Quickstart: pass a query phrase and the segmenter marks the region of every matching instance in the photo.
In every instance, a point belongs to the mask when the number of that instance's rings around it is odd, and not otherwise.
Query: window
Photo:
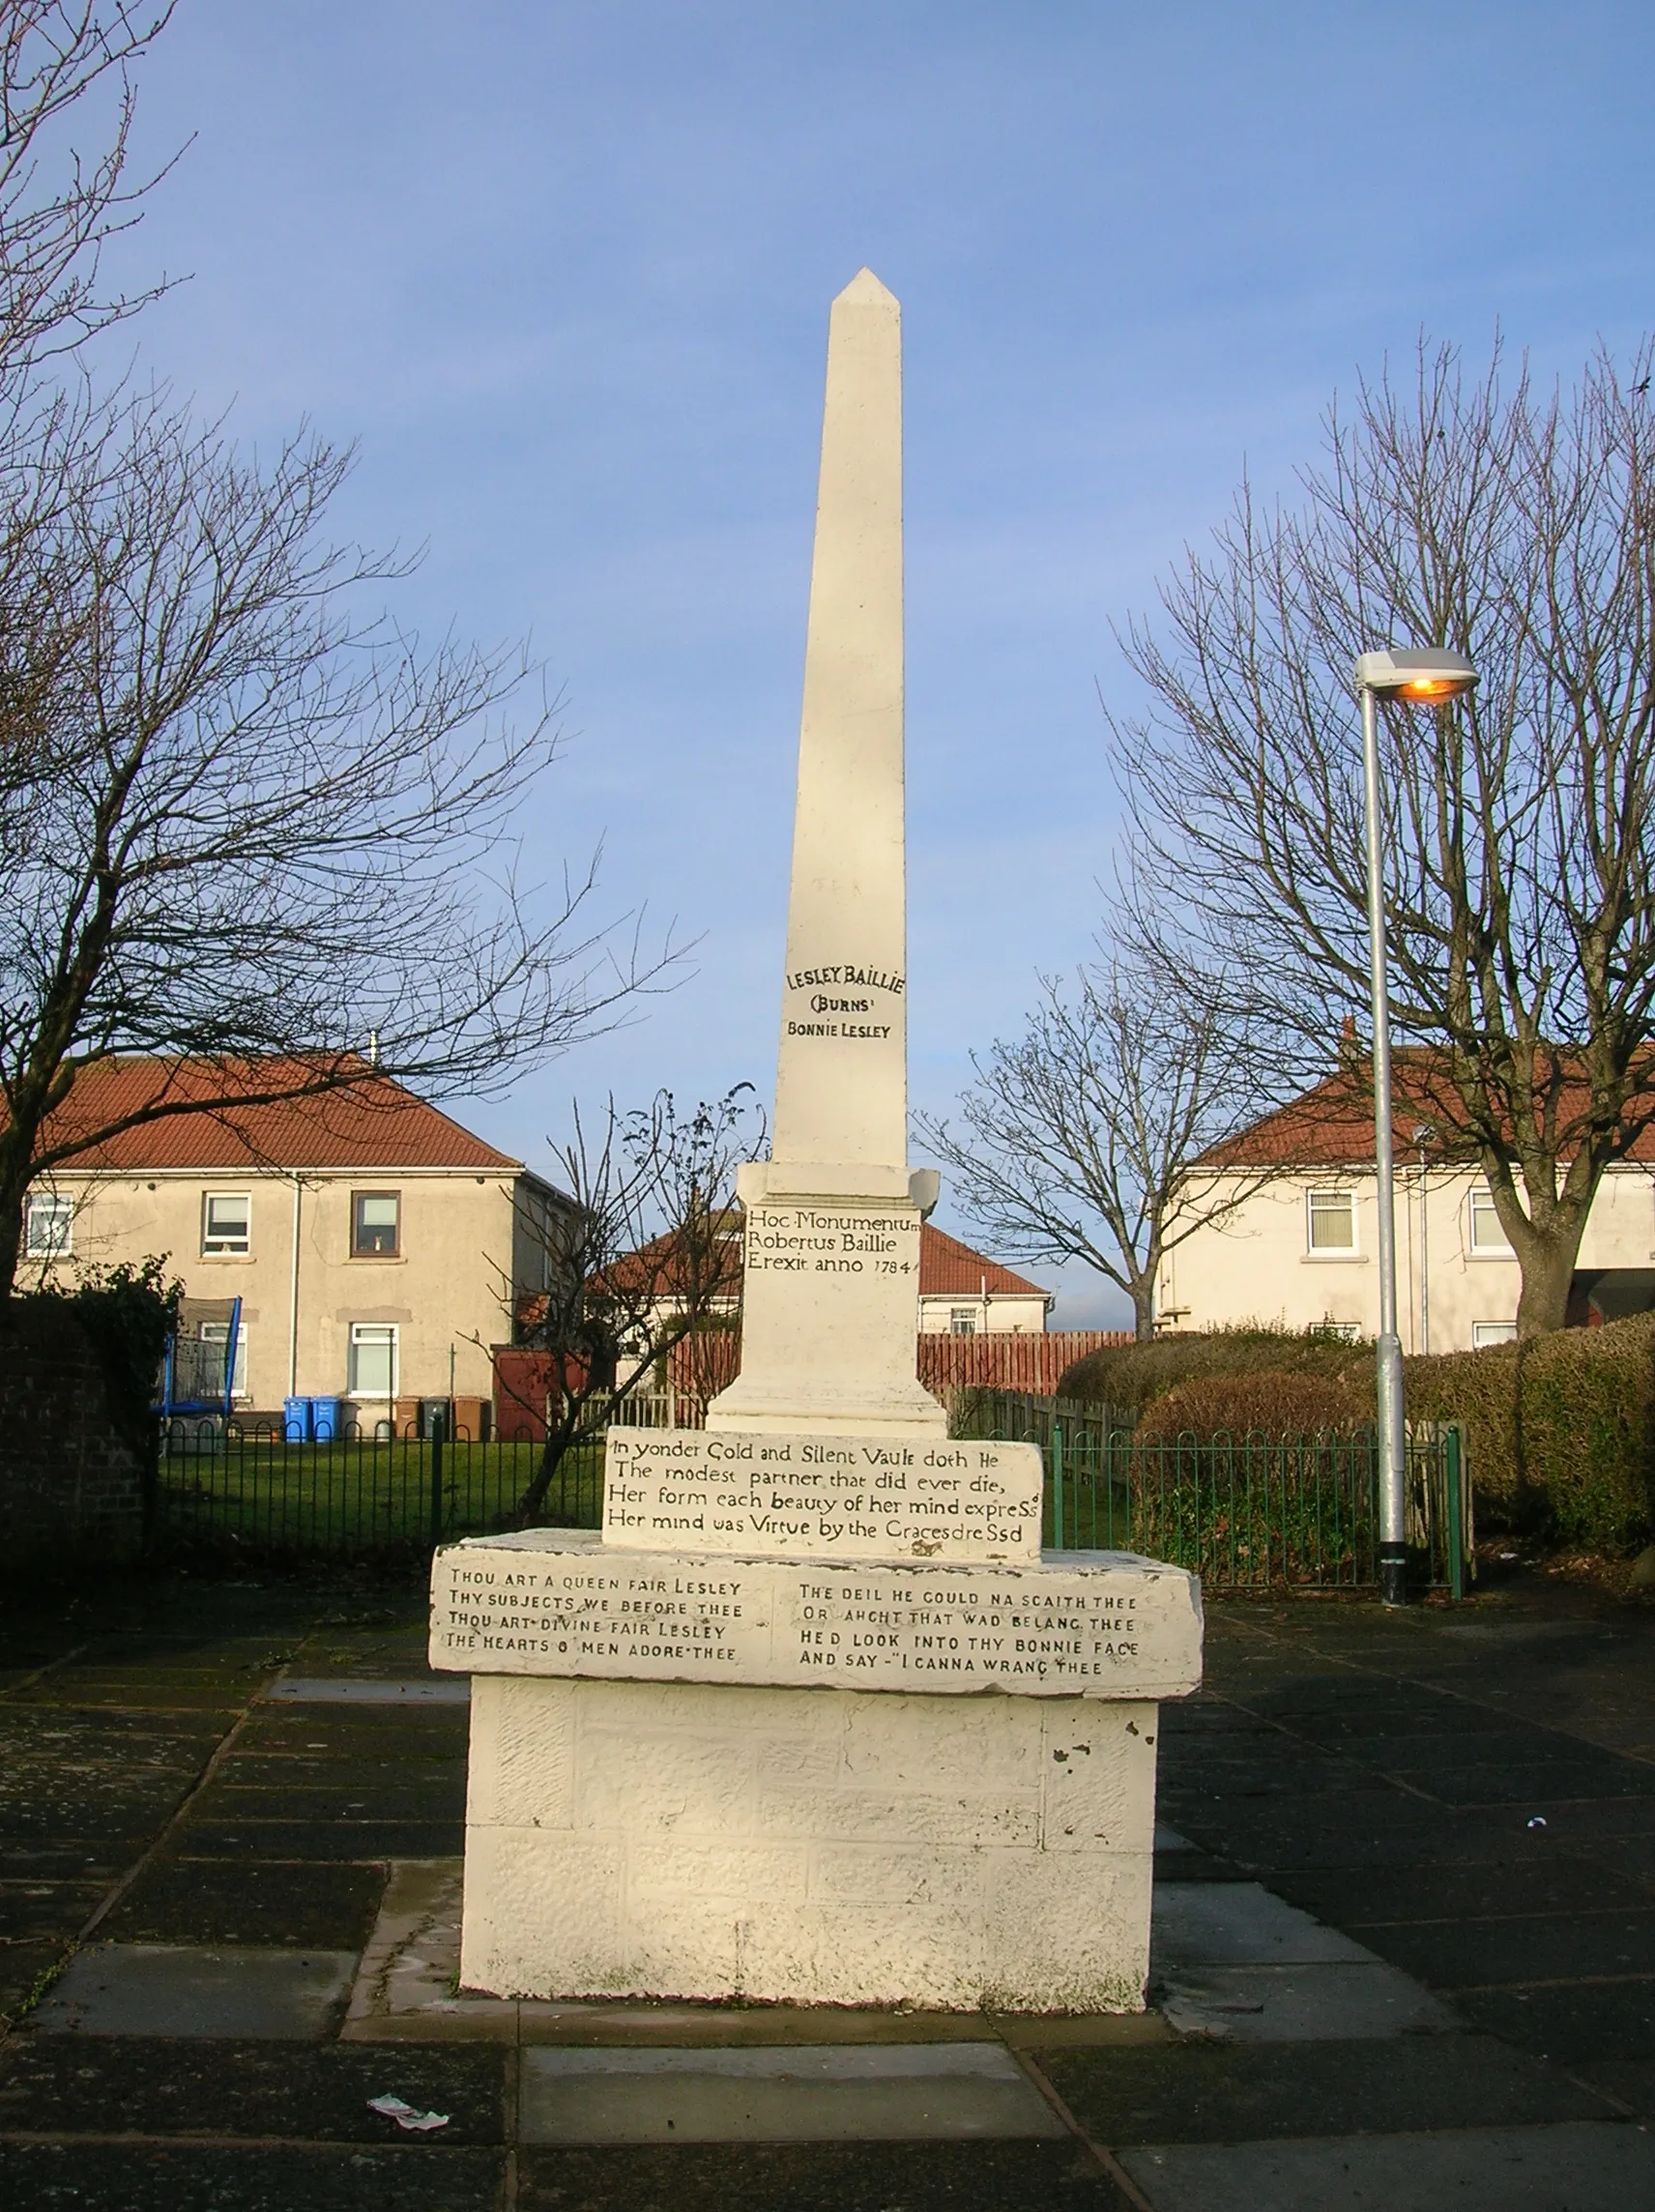
[[[245,1254],[249,1250],[250,1200],[248,1194],[209,1192],[204,1197],[202,1249],[203,1255]]]
[[[67,1196],[52,1194],[31,1194],[26,1201],[25,1250],[27,1258],[48,1259],[68,1255],[72,1249],[73,1201]]]
[[[956,1336],[972,1336],[977,1333],[978,1312],[976,1308],[967,1306],[950,1308],[949,1332]]]
[[[1487,1185],[1473,1187],[1469,1196],[1470,1246],[1472,1252],[1510,1255],[1512,1249],[1497,1217],[1492,1193]]]
[[[399,1193],[362,1191],[352,1193],[351,1253],[358,1257],[395,1257],[399,1251]]]
[[[1517,1334],[1516,1319],[1508,1321],[1489,1321],[1472,1323],[1472,1343],[1475,1350],[1494,1345],[1514,1341]]]
[[[397,1341],[397,1329],[394,1324],[354,1324],[350,1328],[348,1375],[348,1392],[352,1397],[390,1399],[395,1395]]]
[[[1335,1189],[1312,1189],[1308,1194],[1308,1239],[1311,1252],[1353,1253],[1355,1248],[1355,1216],[1353,1192]]]
[[[245,1324],[238,1326],[231,1382],[231,1395],[236,1398],[247,1398],[247,1330]],[[198,1325],[198,1338],[201,1343],[221,1348],[228,1343],[229,1324],[203,1322]],[[216,1359],[217,1380],[222,1380],[222,1353],[221,1349]]]

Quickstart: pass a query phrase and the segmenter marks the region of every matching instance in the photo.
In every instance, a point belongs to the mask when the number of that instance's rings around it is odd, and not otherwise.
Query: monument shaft
[[[832,302],[809,612],[771,1160],[740,1170],[746,1238],[741,1374],[708,1411],[709,1427],[872,1434],[943,1434],[945,1416],[914,1377],[921,1209],[907,1164],[903,582],[900,306],[866,269]]]
[[[830,313],[828,370],[805,662],[772,1157],[778,1171],[828,1166],[901,1168],[906,1160],[906,921],[904,815],[904,676],[900,308],[886,289],[865,270],[835,299]]]

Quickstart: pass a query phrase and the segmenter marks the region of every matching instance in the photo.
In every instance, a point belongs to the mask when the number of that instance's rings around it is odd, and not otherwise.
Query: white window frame
[[[25,1200],[25,1258],[46,1260],[71,1256],[73,1249],[73,1201],[67,1193],[47,1192],[30,1192]],[[51,1223],[50,1229],[37,1228],[37,1221]]]
[[[1307,1187],[1305,1202],[1306,1255],[1315,1259],[1346,1260],[1359,1257],[1356,1195],[1353,1190],[1332,1185]],[[1316,1228],[1319,1211],[1324,1215],[1333,1211],[1332,1206],[1317,1206],[1318,1201],[1339,1200],[1346,1210],[1350,1233],[1349,1244],[1317,1243]]]
[[[376,1402],[393,1400],[397,1393],[399,1357],[399,1324],[377,1323],[354,1323],[349,1324],[347,1347],[347,1396],[354,1401]],[[389,1344],[389,1388],[362,1388],[357,1382],[358,1346]]]
[[[1509,1321],[1495,1320],[1472,1322],[1472,1349],[1483,1349],[1493,1345],[1514,1341],[1517,1334],[1517,1324],[1515,1319]]]
[[[1486,1182],[1472,1187],[1467,1194],[1467,1249],[1471,1255],[1483,1258],[1513,1259],[1515,1254],[1495,1210],[1492,1191]],[[1479,1224],[1492,1225],[1492,1237],[1479,1237]]]
[[[973,1306],[950,1306],[948,1333],[952,1336],[969,1337],[980,1333],[981,1307],[980,1302]]]
[[[245,1401],[249,1395],[247,1384],[247,1332],[246,1323],[238,1324],[236,1347],[231,1379],[231,1399]],[[227,1342],[229,1323],[201,1322],[196,1327],[199,1341],[223,1345]]]
[[[249,1191],[213,1189],[203,1192],[201,1221],[201,1252],[203,1257],[245,1256],[250,1252],[250,1230],[251,1197]],[[239,1240],[223,1236],[215,1236],[212,1231],[212,1213],[215,1204],[225,1200],[239,1200],[246,1209],[246,1227]]]
[[[349,1252],[352,1260],[385,1263],[402,1258],[401,1231],[402,1227],[401,1189],[373,1188],[352,1188],[350,1195]],[[388,1250],[359,1245],[359,1212],[363,1201],[391,1202],[394,1209],[392,1247]],[[374,1224],[374,1228],[383,1228],[386,1224]]]

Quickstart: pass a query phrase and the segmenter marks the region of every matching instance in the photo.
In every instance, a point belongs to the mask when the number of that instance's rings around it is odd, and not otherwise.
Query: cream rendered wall
[[[398,1396],[445,1396],[450,1389],[450,1344],[454,1350],[453,1383],[458,1395],[490,1396],[493,1377],[487,1346],[509,1339],[514,1267],[523,1257],[517,1227],[516,1178],[501,1174],[400,1169],[303,1175],[300,1197],[297,1392],[344,1395],[352,1322],[394,1323],[398,1330]],[[71,1273],[73,1263],[107,1265],[163,1254],[189,1296],[243,1299],[247,1348],[247,1402],[260,1410],[278,1408],[290,1384],[294,1181],[285,1174],[212,1174],[192,1169],[134,1177],[58,1177],[53,1187],[75,1200],[72,1261],[49,1271]],[[357,1190],[397,1191],[400,1196],[399,1256],[354,1259],[350,1252],[350,1195]],[[250,1247],[247,1254],[212,1256],[201,1253],[205,1193],[248,1192]]]
[[[919,1333],[949,1333],[953,1308],[971,1308],[980,1333],[1044,1333],[1047,1310],[1044,1297],[990,1294],[986,1321],[982,1296],[965,1293],[946,1295],[928,1295],[919,1299]]]
[[[1162,1274],[1157,1309],[1177,1329],[1202,1329],[1255,1321],[1297,1329],[1330,1322],[1372,1336],[1378,1328],[1375,1178],[1348,1172],[1328,1171],[1270,1182],[1250,1194],[1225,1221],[1197,1231],[1169,1256]],[[1422,1192],[1419,1167],[1403,1159],[1398,1162],[1396,1200],[1400,1329],[1405,1353],[1426,1349],[1421,1251],[1429,1261],[1429,1350],[1437,1352],[1471,1348],[1474,1324],[1515,1320],[1521,1276],[1514,1257],[1471,1250],[1471,1189],[1484,1187],[1480,1174],[1433,1170]],[[1582,1267],[1646,1267],[1655,1263],[1655,1179],[1642,1164],[1609,1170],[1589,1217],[1578,1264]],[[1347,1188],[1355,1196],[1356,1250],[1349,1256],[1309,1252],[1308,1192],[1312,1188]]]

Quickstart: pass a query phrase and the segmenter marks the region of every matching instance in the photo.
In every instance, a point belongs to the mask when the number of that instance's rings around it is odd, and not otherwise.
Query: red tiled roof
[[[355,1170],[387,1168],[519,1169],[521,1163],[484,1144],[449,1117],[364,1063],[349,1088],[259,1103],[241,1103],[244,1098],[306,1081],[306,1063],[291,1060],[211,1062],[124,1056],[88,1063],[47,1126],[46,1142],[52,1148],[84,1132],[92,1142],[62,1165],[121,1174],[168,1169],[234,1170]],[[166,1111],[98,1142],[95,1134],[117,1121],[161,1107]]]
[[[703,1248],[693,1247],[676,1232],[665,1233],[634,1251],[620,1258],[595,1279],[598,1288],[611,1288],[623,1295],[664,1300],[689,1295],[699,1271],[705,1295],[714,1299],[733,1299],[740,1295],[742,1268],[741,1217],[738,1208],[728,1208],[718,1217],[714,1241]]]
[[[998,1295],[1047,1296],[1040,1287],[925,1222],[920,1233],[919,1295],[924,1296],[968,1296]]]
[[[1202,1164],[1216,1167],[1373,1167],[1376,1138],[1370,1077],[1359,1067],[1336,1073],[1204,1155]],[[1433,1133],[1423,1141],[1428,1157],[1437,1161],[1471,1160],[1475,1150],[1459,1126],[1463,1112],[1440,1061],[1426,1052],[1410,1050],[1398,1053],[1393,1062],[1392,1107],[1395,1148],[1399,1155],[1418,1152],[1417,1129],[1428,1128]],[[1584,1113],[1587,1095],[1583,1083],[1565,1078],[1558,1113],[1558,1127],[1566,1133],[1572,1118]],[[1655,1160],[1654,1125],[1639,1132],[1625,1157],[1641,1161]]]

